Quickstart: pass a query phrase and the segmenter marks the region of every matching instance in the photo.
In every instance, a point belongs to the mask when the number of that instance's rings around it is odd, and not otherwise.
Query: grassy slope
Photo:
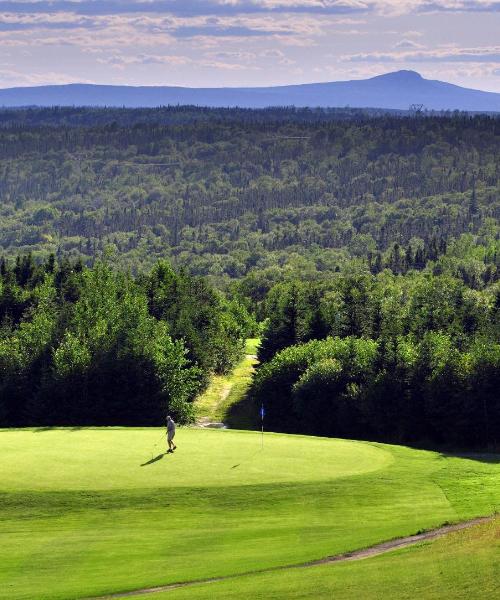
[[[213,376],[210,384],[206,391],[196,400],[196,410],[197,418],[205,418],[213,422],[224,422],[231,421],[231,426],[244,426],[249,425],[243,405],[240,410],[232,409],[242,401],[249,386],[254,368],[257,363],[256,355],[260,339],[246,339],[245,356],[236,366],[232,372],[225,376],[217,375]]]
[[[378,444],[268,434],[261,452],[259,433],[249,432],[179,429],[178,436],[179,450],[173,455],[150,461],[164,435],[157,429],[6,431],[0,432],[0,539],[0,599],[73,598],[198,578],[239,573],[272,566],[294,563],[350,550],[440,524],[489,513],[500,507],[500,464],[453,457]]]
[[[220,600],[245,598],[286,599],[323,599],[350,600],[354,599],[373,600],[413,600],[418,597],[427,600],[461,600],[482,599],[489,600],[498,597],[498,583],[500,579],[500,518],[468,530],[454,533],[430,543],[425,543],[399,551],[356,562],[320,566],[306,569],[291,569],[272,573],[239,577],[228,581],[196,586],[153,595],[148,593],[137,597],[144,599],[171,600],[208,600],[214,598]]]

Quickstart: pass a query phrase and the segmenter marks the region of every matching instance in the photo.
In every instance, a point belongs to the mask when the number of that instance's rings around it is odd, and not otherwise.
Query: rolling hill
[[[153,86],[147,87],[77,84],[0,89],[0,106],[7,107],[34,106],[100,106],[153,107],[163,105],[193,105],[215,107],[231,107],[260,108],[271,106],[293,106],[378,108],[407,110],[411,104],[422,104],[429,110],[461,110],[479,112],[500,112],[500,94],[465,88],[440,81],[424,79],[421,75],[413,71],[398,71],[363,80],[357,80],[272,87],[238,88],[194,88],[167,86]]]

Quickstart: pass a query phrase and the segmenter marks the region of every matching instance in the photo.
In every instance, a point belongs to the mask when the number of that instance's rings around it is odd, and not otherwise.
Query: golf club
[[[153,459],[155,450],[158,446],[160,444],[164,441],[164,437],[165,435],[163,432],[162,435],[161,440],[159,440],[153,445],[151,453],[151,459]]]

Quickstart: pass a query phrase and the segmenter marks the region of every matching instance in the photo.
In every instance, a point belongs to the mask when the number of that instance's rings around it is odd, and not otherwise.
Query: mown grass
[[[494,512],[500,505],[500,466],[498,462],[446,456],[402,447],[308,437],[267,434],[261,451],[259,433],[250,432],[179,429],[177,437],[179,449],[174,455],[161,455],[158,444],[164,444],[163,432],[156,429],[124,429],[40,430],[0,431],[0,539],[0,599],[70,599],[220,575],[239,574],[268,567],[291,564],[359,548],[442,524]]]
[[[224,417],[224,413],[222,409],[222,404],[225,397],[230,391],[230,385],[228,382],[228,376],[222,375],[212,375],[210,382],[206,390],[197,397],[195,403],[196,419],[205,418],[215,422],[220,422]]]
[[[414,600],[420,598],[427,600],[489,600],[499,597],[500,565],[500,518],[492,522],[485,523],[464,531],[455,532],[437,540],[360,561],[284,570],[271,573],[244,576],[221,582],[215,582],[208,585],[197,585],[158,594],[145,594],[137,597],[142,599],[175,600],[207,600],[211,599],[226,600],[243,598],[264,599],[298,599],[375,600]]]
[[[257,362],[256,355],[260,339],[256,338],[246,339],[245,348],[245,355],[230,373],[226,375],[214,375],[207,389],[197,399],[195,404],[197,419],[206,418],[214,422],[228,422],[232,427],[249,428],[254,419],[251,415],[247,415],[248,407],[244,402],[245,395],[250,385],[253,373]],[[234,409],[237,404],[238,408]]]

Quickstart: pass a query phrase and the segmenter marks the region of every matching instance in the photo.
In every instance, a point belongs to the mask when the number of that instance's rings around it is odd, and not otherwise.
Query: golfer
[[[175,435],[176,425],[171,416],[167,416],[167,440],[169,449],[168,449],[167,453],[172,453],[176,448],[176,446],[173,441]]]

